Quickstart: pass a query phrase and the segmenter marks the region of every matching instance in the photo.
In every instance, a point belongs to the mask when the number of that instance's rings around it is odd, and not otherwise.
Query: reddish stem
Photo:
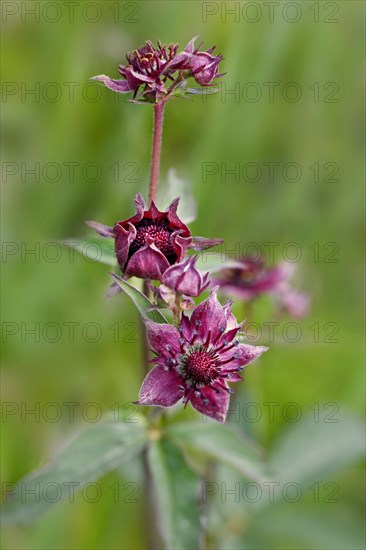
[[[153,136],[150,179],[149,194],[149,205],[152,201],[156,202],[156,197],[158,185],[161,152],[163,125],[164,109],[165,102],[162,101],[154,105],[154,117]]]
[[[159,178],[160,163],[162,139],[164,107],[165,101],[154,104],[154,113],[153,134],[150,177],[149,194],[149,206],[152,201],[156,202],[156,198]],[[154,496],[154,492],[148,458],[148,449],[143,450],[143,467],[144,473],[145,507],[146,542],[148,550],[157,550],[160,546],[157,540],[157,536],[155,524],[154,505],[155,501]],[[143,376],[145,377],[149,370],[149,359],[148,342],[145,323],[142,321],[141,325],[142,347],[142,366]],[[150,294],[147,283],[144,280],[144,293],[148,298]]]

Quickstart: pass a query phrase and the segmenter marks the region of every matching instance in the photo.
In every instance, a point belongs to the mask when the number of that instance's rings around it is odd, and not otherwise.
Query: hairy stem
[[[149,194],[149,205],[153,200],[155,203],[156,199],[158,185],[161,153],[162,137],[163,128],[164,106],[165,102],[162,101],[154,105],[154,117],[153,136],[150,177]]]
[[[148,550],[160,550],[159,542],[156,527],[154,491],[151,474],[148,461],[148,451],[146,448],[143,453],[144,484],[145,496],[145,506],[144,506],[146,533],[146,546]],[[156,198],[159,178],[163,125],[164,109],[165,102],[162,101],[154,105],[154,112],[153,135],[151,161],[149,192],[149,205],[151,205],[152,201],[156,202]],[[144,379],[149,370],[149,357],[148,342],[145,324],[141,321],[142,366],[142,374]],[[146,281],[144,281],[143,292],[148,298],[150,294],[149,288]]]
[[[156,526],[156,520],[154,510],[155,503],[153,482],[149,466],[148,453],[148,448],[145,448],[143,452],[143,472],[144,494],[144,521],[146,537],[146,550],[160,550],[159,542]],[[149,370],[149,357],[148,342],[145,324],[141,318],[141,344],[142,352],[141,356],[142,360],[142,378],[144,379]],[[150,297],[150,292],[146,281],[144,281],[143,288],[143,293],[148,297]]]

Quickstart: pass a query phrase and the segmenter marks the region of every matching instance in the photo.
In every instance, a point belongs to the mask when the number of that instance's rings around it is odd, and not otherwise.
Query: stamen
[[[218,380],[217,382],[216,380],[217,385],[225,391],[230,394],[235,392],[233,391],[235,390],[231,390],[233,389],[226,386]]]
[[[221,338],[223,333],[225,332],[226,328],[225,326],[221,326],[220,328],[219,326],[217,337],[216,335],[214,342],[213,340],[214,345],[219,339],[220,338]]]
[[[187,392],[182,401],[184,403],[184,407],[185,409],[187,405],[190,400],[190,395],[192,391],[192,388],[189,388]]]
[[[224,361],[220,361],[220,366],[227,364],[231,362],[232,362],[233,358],[233,357],[230,358]]]
[[[224,353],[231,350],[232,348],[236,347],[236,344],[232,343],[232,344],[225,348],[224,345],[224,344],[218,348],[217,347],[216,351],[221,351],[219,352]]]
[[[207,348],[208,345],[210,341],[211,337],[211,331],[209,330],[207,338],[204,344],[202,345]]]
[[[198,334],[198,332],[195,328],[192,332],[193,334],[193,336],[190,342],[191,346],[193,344]]]

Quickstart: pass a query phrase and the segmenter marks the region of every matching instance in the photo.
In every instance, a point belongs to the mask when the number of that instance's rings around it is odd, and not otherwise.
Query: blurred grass
[[[194,234],[224,238],[230,250],[236,243],[297,242],[303,251],[298,283],[312,295],[312,315],[301,323],[305,337],[299,344],[273,345],[261,363],[248,369],[241,395],[251,401],[298,402],[305,411],[315,403],[334,402],[361,415],[363,408],[363,351],[360,343],[364,329],[361,305],[363,297],[363,264],[361,232],[363,225],[363,97],[364,89],[362,57],[364,6],[358,1],[337,2],[339,24],[313,23],[307,2],[302,2],[304,17],[292,25],[277,16],[272,24],[265,18],[256,24],[215,16],[202,24],[201,2],[138,2],[138,23],[114,23],[109,2],[102,2],[103,16],[97,24],[81,20],[80,13],[71,24],[66,17],[54,24],[10,17],[2,36],[3,81],[28,85],[52,83],[78,82],[73,103],[68,100],[65,85],[59,102],[22,100],[19,93],[8,99],[3,107],[3,161],[32,163],[98,162],[104,169],[100,182],[83,181],[79,169],[74,182],[68,181],[66,168],[59,182],[21,182],[18,174],[3,184],[3,240],[32,245],[85,234],[84,219],[95,219],[110,224],[131,214],[133,195],[140,189],[146,196],[150,150],[151,108],[117,101],[112,92],[102,88],[100,102],[86,102],[80,91],[94,73],[115,75],[126,51],[149,39],[184,44],[198,33],[208,47],[215,43],[224,56],[225,84],[227,91],[249,82],[263,82],[279,81],[275,101],[239,102],[218,95],[202,100],[170,102],[166,115],[161,179],[172,165],[180,176],[191,180],[200,215],[192,227]],[[3,264],[2,321],[28,324],[79,322],[74,343],[67,342],[66,327],[58,343],[36,342],[30,336],[23,343],[19,335],[8,337],[3,353],[3,400],[31,405],[35,403],[96,402],[105,410],[116,402],[123,404],[137,397],[140,380],[139,343],[113,342],[113,324],[139,321],[135,312],[123,296],[104,302],[103,293],[109,283],[108,268],[77,257],[71,262],[66,249],[56,263],[16,255]],[[33,527],[8,529],[3,538],[4,548],[139,548],[143,545],[136,504],[114,504],[109,497],[90,505],[78,497],[76,504],[61,506]],[[45,460],[58,441],[76,427],[64,414],[60,422],[35,422],[31,415],[24,424],[16,414],[3,425],[2,471],[4,481],[13,481]],[[299,182],[284,181],[279,171],[274,182],[235,182],[232,176],[222,183],[219,174],[202,183],[202,162],[238,163],[298,162],[304,173]],[[267,447],[287,424],[280,414],[272,424],[264,419],[246,427]],[[339,326],[339,344],[312,343],[311,324],[333,322]],[[337,82],[339,103],[313,103],[313,92],[308,89],[314,83]],[[309,164],[339,163],[339,182],[333,183],[313,182]],[[314,262],[312,244],[334,242],[339,245],[339,263]],[[354,470],[345,482],[352,487],[337,509],[346,514],[359,505],[358,482],[361,472]],[[121,166],[131,162],[138,166],[137,183],[114,182],[111,167],[117,160]],[[296,104],[283,101],[280,91],[287,82],[299,82],[304,97]],[[91,344],[80,337],[80,327],[89,322],[99,323],[103,332],[99,341]],[[112,473],[103,483],[105,489],[119,477]],[[311,509],[311,503],[303,503],[298,509]],[[195,417],[193,411],[178,414]]]

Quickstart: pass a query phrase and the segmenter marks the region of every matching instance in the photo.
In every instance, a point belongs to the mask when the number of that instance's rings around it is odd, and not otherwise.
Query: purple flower
[[[198,411],[221,422],[225,421],[229,405],[229,397],[233,390],[228,386],[228,382],[237,382],[242,380],[240,373],[244,367],[268,349],[242,344],[235,338],[240,328],[231,312],[231,302],[223,306],[217,301],[217,287],[211,291],[211,296],[195,308],[190,318],[183,314],[181,322],[178,329],[171,325],[146,321],[147,333],[151,345],[157,356],[152,361],[156,366],[147,374],[140,391],[138,404],[168,407],[173,405],[182,399],[185,405],[189,402]]]
[[[217,56],[212,55],[215,48],[215,46],[204,52],[198,51],[202,43],[196,48],[194,46],[195,38],[188,43],[184,51],[189,54],[188,64],[189,68],[187,72],[189,76],[193,76],[197,83],[202,86],[209,86],[213,80],[224,75],[226,73],[218,73],[218,67],[223,58],[222,54]]]
[[[179,202],[179,198],[175,199],[164,213],[159,211],[153,202],[147,211],[142,195],[138,193],[135,198],[136,212],[132,217],[116,223],[113,228],[96,222],[87,222],[87,224],[104,237],[113,237],[115,241],[115,251],[118,263],[123,273],[128,276],[134,276],[145,279],[162,280],[164,272],[170,267],[184,259],[189,246],[205,248],[215,245],[222,240],[198,238],[198,245],[195,238],[192,238],[189,228],[181,221],[176,212]]]
[[[91,78],[102,81],[109,88],[116,92],[125,93],[133,92],[135,98],[141,85],[144,87],[143,94],[151,94],[155,97],[160,94],[166,94],[165,82],[169,79],[172,80],[171,75],[184,66],[184,62],[188,59],[188,54],[184,52],[177,54],[178,44],[170,44],[168,48],[159,41],[156,49],[151,41],[147,41],[143,46],[126,55],[128,65],[119,65],[119,71],[123,78],[120,80],[114,80],[105,75],[99,75]]]
[[[203,277],[195,265],[198,256],[191,256],[184,261],[176,264],[168,268],[164,273],[162,281],[164,285],[165,285],[179,293],[189,296],[198,296],[209,286],[210,282],[208,279],[209,275],[207,272]]]
[[[239,262],[239,267],[224,269],[220,273],[214,280],[214,284],[218,284],[223,292],[227,294],[246,301],[252,300],[265,293],[274,295],[281,309],[294,317],[300,317],[306,314],[309,306],[309,299],[306,295],[295,290],[289,283],[295,271],[295,265],[288,262],[283,262],[272,267],[266,266],[263,259],[254,259],[249,257]]]
[[[170,94],[174,89],[174,82],[181,82],[185,76],[193,76],[200,86],[208,86],[214,78],[219,78],[218,66],[223,56],[212,56],[213,47],[206,52],[201,52],[194,48],[194,38],[188,44],[183,52],[178,53],[178,45],[172,43],[168,46],[160,44],[160,40],[155,48],[151,41],[147,41],[143,46],[126,55],[128,65],[119,65],[119,69],[122,79],[113,79],[103,74],[92,77],[93,80],[101,81],[110,89],[116,92],[123,93],[133,92],[134,99],[142,86],[141,94],[145,101],[155,102]],[[168,82],[169,88],[165,87]]]
[[[248,257],[238,263],[238,267],[227,268],[221,271],[215,279],[214,283],[220,285],[221,290],[240,299],[246,300],[250,300],[263,293],[275,291],[280,283],[286,278],[286,270],[284,270],[282,264],[270,268],[266,267],[263,259],[255,259]]]

